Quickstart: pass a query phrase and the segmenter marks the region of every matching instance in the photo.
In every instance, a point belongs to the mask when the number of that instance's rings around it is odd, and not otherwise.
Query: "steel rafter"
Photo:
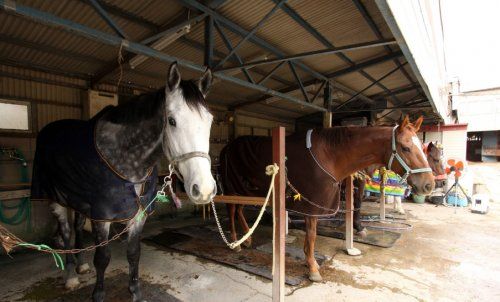
[[[110,27],[121,37],[125,39],[129,39],[127,35],[109,15],[104,8],[103,8],[98,0],[88,0],[89,2],[94,8],[101,17],[108,25]]]
[[[11,44],[25,48],[31,49],[35,51],[38,51],[70,59],[82,62],[96,64],[104,64],[108,62],[92,56],[65,50],[47,45],[24,40],[19,38],[6,35],[0,33],[0,42],[5,43]]]
[[[358,43],[335,48],[334,49],[320,50],[302,53],[294,55],[287,56],[280,58],[263,60],[248,62],[239,66],[230,67],[219,69],[224,71],[237,69],[245,67],[251,67],[261,65],[271,64],[286,61],[293,61],[299,59],[308,58],[318,56],[335,54],[343,52],[352,51],[369,48],[382,46],[396,43],[396,40],[382,40],[376,41],[362,43]]]
[[[215,67],[216,70],[218,66],[223,66],[224,63],[247,41],[265,24],[268,20],[287,0],[279,0],[277,4],[256,24],[250,32],[246,34],[242,40],[231,50],[229,54],[218,63]]]
[[[249,32],[233,22],[208,7],[207,7],[195,0],[177,0],[181,3],[187,7],[195,9],[213,16],[221,25],[240,36],[245,37]],[[284,52],[280,50],[266,41],[254,35],[248,39],[255,44],[279,57],[285,56]],[[296,66],[301,69],[311,74],[316,78],[320,80],[324,80],[328,79],[325,76],[309,67],[301,62],[295,62]]]
[[[294,10],[289,6],[285,4],[281,7],[286,13],[302,27],[312,35],[327,48],[332,49],[336,47],[322,35],[309,23],[304,19]],[[348,57],[342,53],[338,53],[337,56],[342,60],[352,66],[357,65]],[[360,69],[356,71],[372,82],[376,82],[376,80],[364,70]],[[390,90],[386,86],[379,82],[375,84],[385,91],[390,93]],[[393,96],[393,97],[399,104],[399,100]],[[279,0],[273,0],[274,4]]]
[[[204,54],[204,65],[209,67],[210,68],[214,67],[213,66],[214,46],[214,21],[213,17],[209,16],[205,19],[204,31],[204,41],[205,45]]]
[[[288,61],[288,64],[290,68],[295,79],[299,85],[301,91],[304,97],[304,100],[309,103],[310,103],[310,101],[304,86],[295,68],[293,63],[290,61]]]
[[[348,104],[357,98],[358,95],[369,89],[378,83],[391,75],[397,71],[402,67],[407,64],[406,62],[400,66],[398,66],[390,71],[380,78],[360,91],[349,99],[339,105],[334,109],[335,111]]]
[[[260,80],[259,80],[258,84],[262,84],[270,78],[285,62],[283,61],[278,64],[267,74]]]
[[[214,20],[215,26],[216,29],[224,43],[227,49],[231,52],[234,48],[233,48],[231,43],[227,36],[225,35],[217,20]],[[246,77],[249,82],[254,83],[256,82],[254,80],[246,68],[241,68],[242,71]],[[240,65],[244,64],[242,60],[237,53],[234,53],[233,56],[237,61]],[[214,17],[209,17],[212,18]]]
[[[377,26],[372,17],[369,13],[365,6],[358,0],[352,0],[355,5],[358,11],[360,12],[364,19],[367,23],[372,31],[376,36],[379,39],[383,39],[383,35],[379,28]],[[403,74],[411,84],[416,84],[408,73],[403,67],[401,70]],[[401,62],[396,58],[392,61],[398,66],[400,66]],[[384,47],[389,54],[393,52],[391,48],[387,46]],[[421,92],[420,89],[419,92]]]
[[[71,33],[80,35],[89,39],[93,40],[116,47],[120,46],[128,51],[160,60],[169,63],[177,61],[179,65],[198,72],[204,72],[206,68],[190,61],[171,56],[141,44],[127,40],[121,38],[104,32],[99,31],[73,21],[61,18],[49,13],[21,5],[12,6],[12,1],[0,0],[0,7],[5,11],[23,16],[39,23],[59,28]],[[255,84],[249,83],[238,78],[226,75],[220,72],[215,72],[214,76],[240,86],[259,91],[266,94],[282,98],[296,104],[319,111],[326,111],[323,107],[301,101],[301,100],[274,90]]]

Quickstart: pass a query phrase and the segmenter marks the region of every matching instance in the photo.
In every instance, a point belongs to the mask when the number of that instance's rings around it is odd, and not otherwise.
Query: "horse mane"
[[[157,116],[164,103],[166,95],[165,86],[153,92],[142,94],[131,99],[125,103],[114,106],[109,106],[101,111],[106,113],[104,118],[109,121],[114,123],[123,124],[135,123],[149,119]],[[179,87],[186,102],[189,108],[199,111],[203,108],[208,109],[205,98],[198,88],[198,86],[191,80],[181,80]]]
[[[335,147],[343,145],[349,142],[352,138],[352,131],[349,131],[353,128],[365,128],[367,127],[349,126],[336,126],[338,127],[324,128],[318,129],[317,134],[322,141],[328,143],[330,146]]]

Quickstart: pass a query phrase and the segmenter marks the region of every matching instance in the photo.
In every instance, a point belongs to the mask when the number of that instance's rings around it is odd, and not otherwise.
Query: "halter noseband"
[[[391,170],[391,167],[394,160],[394,158],[396,158],[406,172],[401,180],[406,181],[406,180],[410,174],[415,174],[419,173],[432,172],[432,169],[429,167],[425,168],[413,169],[410,168],[403,159],[398,153],[396,147],[396,137],[395,133],[398,126],[397,124],[392,130],[392,153],[388,163],[388,170]]]
[[[209,162],[210,165],[211,163],[211,159],[209,154],[205,152],[197,151],[193,151],[195,152],[191,152],[183,154],[173,158],[169,159],[169,168],[170,172],[174,172],[179,178],[183,182],[183,178],[181,174],[178,170],[178,165],[179,163],[187,160],[192,158],[199,157],[206,158]],[[170,155],[170,151],[169,149],[169,153]]]

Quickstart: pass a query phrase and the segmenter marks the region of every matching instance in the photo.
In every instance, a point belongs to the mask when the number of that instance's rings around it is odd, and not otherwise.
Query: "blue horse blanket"
[[[122,221],[132,219],[140,208],[145,208],[154,197],[156,191],[157,171],[156,167],[152,169],[142,184],[142,192],[140,196],[136,195],[135,187],[137,183],[133,183],[117,173],[100,154],[95,144],[95,127],[97,121],[106,109],[89,121],[75,120],[62,120],[51,123],[44,127],[38,135],[33,170],[31,200],[50,200],[71,208],[89,218],[98,221]],[[150,213],[153,209],[154,203],[146,210]]]

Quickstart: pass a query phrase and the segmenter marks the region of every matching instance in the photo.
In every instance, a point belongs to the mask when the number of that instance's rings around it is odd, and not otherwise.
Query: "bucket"
[[[465,207],[468,205],[467,198],[463,197],[461,194],[455,193],[450,193],[447,197],[447,201],[448,205],[454,206]]]

